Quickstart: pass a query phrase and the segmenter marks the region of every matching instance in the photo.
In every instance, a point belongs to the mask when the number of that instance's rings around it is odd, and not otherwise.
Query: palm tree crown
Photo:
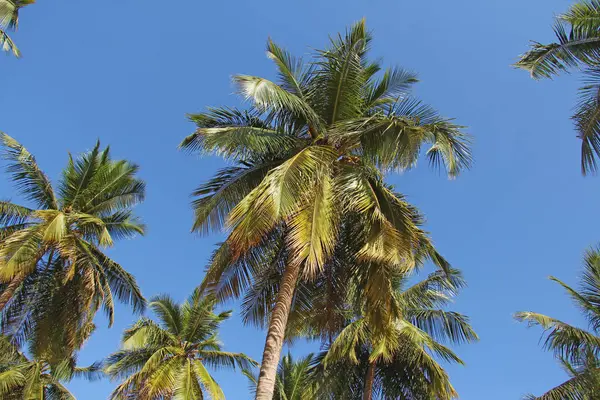
[[[214,314],[215,300],[211,297],[202,297],[200,290],[196,290],[184,304],[179,305],[167,296],[160,296],[153,299],[149,306],[159,319],[159,324],[147,318],[142,318],[126,331],[123,336],[123,348],[109,357],[106,363],[106,373],[113,378],[122,378],[123,381],[112,394],[111,399],[174,399],[183,400],[204,399],[203,391],[209,395],[211,399],[224,399],[223,392],[206,367],[218,368],[222,367],[247,369],[258,364],[243,354],[223,351],[217,336],[219,325],[230,316],[230,311]]]
[[[597,65],[600,60],[600,0],[580,0],[565,13],[558,16],[554,28],[557,42],[549,44],[533,43],[530,50],[521,57],[515,66],[528,70],[534,79],[549,78],[572,67],[584,67],[584,85],[580,90],[580,99],[575,113],[572,118],[578,131],[578,136],[582,140],[581,157],[581,167],[584,174],[597,171],[597,159],[600,153],[600,69]]]
[[[382,329],[379,322],[369,318],[370,312],[359,310],[332,342],[326,354],[322,359],[322,367],[328,392],[336,394],[333,398],[369,399],[423,398],[441,400],[449,400],[458,396],[450,381],[449,377],[436,358],[446,362],[463,364],[462,360],[443,343],[458,344],[479,339],[471,327],[466,316],[443,308],[464,284],[458,271],[453,270],[449,273],[435,272],[426,279],[407,288],[407,275],[394,278],[394,291],[392,297],[394,319]]]
[[[109,149],[101,150],[99,143],[89,152],[74,160],[71,156],[56,190],[38,166],[34,157],[17,141],[0,132],[0,139],[8,165],[7,169],[18,190],[33,206],[27,207],[8,201],[0,201],[0,321],[3,331],[11,334],[18,343],[30,338],[33,356],[51,359],[50,353],[54,353],[58,361],[70,356],[72,351],[78,349],[94,328],[93,319],[99,308],[103,307],[112,325],[115,300],[132,304],[135,311],[143,311],[145,302],[133,277],[118,264],[103,253],[103,248],[111,246],[116,239],[133,237],[144,233],[144,227],[132,213],[132,207],[144,199],[145,184],[135,176],[139,167],[126,161],[111,159]]]
[[[214,291],[220,299],[239,295],[248,288],[254,277],[253,256],[274,253],[273,243],[285,243],[282,257],[285,268],[270,324],[261,377],[270,381],[267,390],[259,383],[257,398],[266,400],[271,395],[285,327],[298,277],[311,279],[322,273],[336,246],[340,233],[351,223],[364,227],[355,241],[361,243],[354,255],[359,260],[385,264],[400,270],[411,269],[415,263],[415,253],[426,253],[435,261],[441,260],[421,227],[423,216],[383,181],[385,172],[409,169],[416,164],[423,146],[428,145],[427,156],[432,165],[444,165],[452,178],[470,164],[469,140],[460,127],[409,95],[409,89],[417,80],[414,74],[394,67],[378,74],[382,67],[367,58],[371,36],[362,20],[347,32],[332,39],[329,49],[316,52],[315,60],[306,65],[269,40],[266,54],[277,65],[278,83],[256,76],[238,75],[233,78],[241,95],[251,103],[246,110],[231,108],[214,108],[205,113],[190,115],[198,129],[181,143],[181,147],[193,151],[219,154],[237,164],[222,170],[211,180],[196,190],[194,230],[205,233],[225,227],[232,229],[229,236],[216,254],[205,278],[204,286]]]
[[[527,322],[531,326],[540,325],[544,330],[545,338],[544,347],[553,352],[571,378],[562,384],[550,390],[541,396],[530,396],[531,399],[548,400],[593,400],[600,391],[600,248],[588,250],[585,256],[584,271],[578,290],[572,288],[554,277],[549,278],[563,287],[587,320],[589,324],[589,330],[578,328],[548,316],[533,312],[520,312],[515,315],[518,320]]]

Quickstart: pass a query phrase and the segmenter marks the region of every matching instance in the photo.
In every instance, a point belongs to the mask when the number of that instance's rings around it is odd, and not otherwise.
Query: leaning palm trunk
[[[367,372],[365,379],[363,395],[363,400],[371,400],[372,398],[373,386],[375,376],[375,372],[376,362],[375,361],[371,362],[370,361]]]
[[[274,391],[276,375],[285,334],[288,319],[300,269],[300,264],[294,263],[290,263],[286,268],[282,278],[281,285],[273,311],[269,325],[258,382],[256,394],[256,400],[272,400]]]

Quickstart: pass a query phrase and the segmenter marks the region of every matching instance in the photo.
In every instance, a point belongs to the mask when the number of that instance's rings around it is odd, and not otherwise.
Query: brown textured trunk
[[[373,382],[374,384],[376,361],[369,363],[368,369],[365,378],[362,400],[372,400]]]
[[[256,392],[255,400],[272,400],[274,392],[277,369],[283,344],[287,322],[300,269],[299,263],[292,263],[287,266],[283,275],[279,291],[269,324]]]

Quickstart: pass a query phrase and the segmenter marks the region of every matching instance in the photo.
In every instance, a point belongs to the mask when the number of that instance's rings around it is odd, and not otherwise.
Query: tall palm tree
[[[297,336],[320,340],[329,351],[312,358],[304,373],[306,380],[303,384],[312,385],[311,398],[326,399],[416,398],[423,399],[449,399],[457,396],[446,373],[435,359],[440,358],[447,362],[463,363],[445,344],[468,342],[478,340],[464,315],[443,310],[465,283],[457,270],[435,272],[426,279],[406,288],[407,276],[395,276],[388,289],[385,284],[378,286],[385,295],[393,300],[389,303],[371,303],[365,292],[365,285],[370,278],[370,273],[359,274],[354,270],[339,268],[350,263],[339,250],[336,260],[338,269],[331,272],[337,278],[330,281],[325,274],[314,281],[298,283],[285,337],[292,343]],[[264,267],[244,299],[242,310],[244,320],[262,326],[268,321],[268,304],[274,300],[282,269]],[[277,397],[281,372],[279,371],[275,391]],[[361,269],[369,269],[363,265]]]
[[[409,88],[417,80],[414,74],[394,67],[379,75],[381,65],[367,59],[371,36],[362,20],[346,33],[335,38],[327,50],[316,52],[316,59],[306,65],[269,40],[266,53],[277,65],[279,83],[258,77],[241,75],[233,77],[241,95],[251,103],[247,109],[214,108],[205,113],[190,115],[199,128],[182,142],[181,147],[187,150],[219,154],[238,164],[221,171],[211,180],[196,190],[194,230],[204,233],[227,226],[232,230],[214,258],[205,278],[204,286],[215,291],[221,299],[241,295],[253,279],[252,263],[242,259],[251,253],[273,253],[272,243],[285,242],[285,267],[268,328],[256,398],[263,400],[272,398],[279,359],[289,312],[298,278],[310,279],[321,273],[335,246],[339,232],[349,219],[362,226],[364,242],[355,256],[361,259],[387,263],[397,269],[410,269],[414,263],[414,251],[427,251],[434,260],[439,259],[426,234],[420,228],[422,216],[384,183],[385,172],[409,169],[415,165],[423,145],[429,145],[427,156],[432,165],[444,164],[452,178],[470,164],[469,140],[457,125],[409,96]]]
[[[597,171],[597,159],[600,154],[600,70],[598,66],[600,59],[600,0],[581,0],[576,3],[565,13],[557,17],[553,28],[558,42],[547,44],[534,42],[528,52],[522,55],[516,66],[528,70],[534,79],[549,78],[559,73],[575,67],[584,68],[584,85],[580,90],[580,99],[575,113],[572,118],[578,131],[578,137],[582,140],[581,157],[581,166],[583,174]]]
[[[276,400],[315,400],[319,398],[318,385],[318,380],[315,378],[314,369],[317,359],[312,353],[300,358],[296,360],[289,351],[282,359],[277,371],[276,382],[273,399]],[[251,391],[255,392],[258,381],[258,377],[250,371],[246,370],[243,372],[249,378]]]
[[[132,399],[149,400],[156,399],[199,400],[204,398],[203,391],[209,395],[211,399],[224,399],[223,392],[206,367],[218,368],[222,367],[247,369],[258,364],[243,354],[223,351],[217,335],[220,324],[230,317],[231,311],[214,314],[215,299],[211,297],[203,297],[200,290],[195,290],[185,303],[178,305],[168,296],[155,297],[149,305],[161,322],[157,323],[147,318],[140,319],[123,334],[123,348],[109,357],[106,362],[105,372],[114,379],[124,379],[111,395],[111,399]]]
[[[584,272],[578,289],[574,289],[556,278],[549,278],[563,287],[587,320],[589,325],[589,330],[576,327],[542,314],[531,312],[520,312],[516,314],[516,318],[521,321],[527,322],[529,326],[539,326],[543,328],[545,337],[544,348],[553,351],[554,355],[561,363],[571,378],[565,382],[550,390],[541,396],[530,396],[531,399],[548,400],[590,400],[595,399],[600,391],[600,248],[587,250],[584,259]]]
[[[111,159],[109,149],[101,150],[99,143],[89,152],[76,159],[70,157],[56,190],[37,164],[35,158],[18,142],[4,133],[0,133],[0,143],[3,147],[3,157],[8,163],[7,170],[20,194],[24,196],[32,206],[23,206],[10,201],[0,201],[0,327],[18,343],[30,340],[32,354],[37,358],[61,360],[71,355],[94,328],[93,319],[99,309],[103,307],[112,325],[115,300],[131,304],[136,312],[145,308],[145,301],[133,277],[117,263],[103,253],[104,248],[111,246],[116,239],[134,237],[144,232],[144,227],[133,214],[132,207],[144,199],[145,183],[136,177],[138,166],[127,161]]]
[[[53,365],[43,360],[29,359],[12,344],[8,337],[0,336],[0,398],[7,400],[49,400],[53,399],[60,400],[75,400],[75,398],[62,383],[69,381],[74,377],[83,377],[89,380],[93,380],[101,377],[101,369],[98,363],[86,368],[76,367],[76,359],[72,357],[57,365]]]
[[[7,30],[17,30],[19,20],[18,18],[19,10],[26,5],[33,4],[36,0],[0,0],[0,45],[4,51],[11,52],[17,57],[21,55],[20,51],[16,45],[7,33]]]

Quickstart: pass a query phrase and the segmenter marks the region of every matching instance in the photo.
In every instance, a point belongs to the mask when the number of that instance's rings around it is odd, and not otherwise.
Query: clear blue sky
[[[212,105],[237,105],[230,79],[236,72],[274,77],[274,70],[264,52],[267,36],[299,55],[324,45],[328,37],[364,16],[375,35],[373,55],[418,72],[422,81],[416,88],[416,94],[462,124],[475,136],[475,168],[451,182],[423,164],[407,174],[391,177],[391,182],[428,216],[428,227],[440,251],[465,274],[469,284],[454,307],[469,315],[482,341],[458,349],[468,366],[449,370],[462,399],[514,400],[528,392],[540,393],[566,377],[551,356],[538,347],[539,332],[512,321],[512,313],[527,309],[548,313],[574,323],[582,322],[566,296],[545,277],[552,274],[575,284],[583,250],[600,239],[597,227],[600,178],[582,178],[579,169],[579,143],[568,117],[576,100],[577,76],[564,76],[552,81],[532,82],[526,73],[509,67],[532,40],[550,41],[552,17],[570,4],[567,0],[445,1],[388,0],[222,1],[184,0],[172,3],[154,0],[96,1],[42,0],[22,11],[20,31],[13,35],[24,55],[19,61],[9,56],[0,59],[0,128],[24,143],[54,179],[66,162],[67,151],[78,153],[91,148],[97,138],[112,146],[114,154],[137,162],[148,185],[147,201],[136,210],[150,227],[146,237],[119,243],[110,253],[136,276],[146,297],[165,292],[182,301],[202,279],[205,263],[219,235],[202,238],[190,234],[191,216],[189,192],[224,164],[218,158],[196,158],[176,151],[179,141],[194,129],[184,115]],[[105,320],[80,355],[83,363],[98,359],[117,349],[121,332],[136,318],[121,306],[113,329],[107,330]],[[244,351],[260,361],[264,332],[242,326],[236,313],[220,333],[228,350]],[[76,381],[69,385],[80,400],[106,399],[114,384],[107,381],[92,383]],[[240,374],[216,373],[229,399],[249,399],[246,381]],[[15,194],[4,178],[0,182],[0,198]],[[295,353],[304,354],[311,346],[294,348]]]

